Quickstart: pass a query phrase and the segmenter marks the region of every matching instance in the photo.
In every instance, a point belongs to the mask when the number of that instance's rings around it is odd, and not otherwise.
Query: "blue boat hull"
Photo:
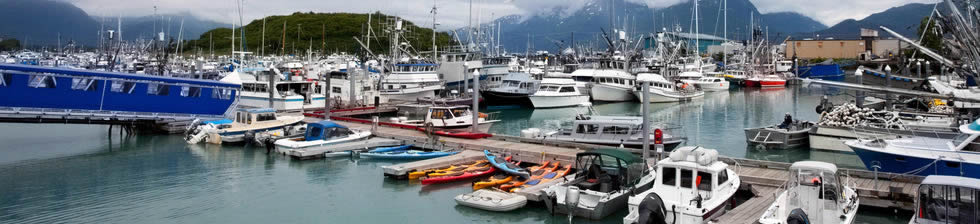
[[[455,152],[434,152],[412,153],[374,153],[369,152],[360,154],[361,157],[379,159],[405,160],[414,160],[429,159],[441,157],[455,154]]]
[[[857,147],[851,147],[869,170],[875,170],[875,165],[878,165],[878,171],[894,173],[906,173],[923,176],[934,175],[938,175],[961,176],[975,178],[980,178],[980,164],[942,159],[924,158],[865,149]]]

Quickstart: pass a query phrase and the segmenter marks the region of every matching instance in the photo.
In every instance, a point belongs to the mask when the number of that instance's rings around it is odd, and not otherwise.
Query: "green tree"
[[[1,41],[0,42],[0,51],[12,51],[17,50],[21,48],[21,44],[19,40],[15,39],[5,39]]]

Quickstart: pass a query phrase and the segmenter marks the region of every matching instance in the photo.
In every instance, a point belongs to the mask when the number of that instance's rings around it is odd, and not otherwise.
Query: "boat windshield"
[[[979,207],[977,197],[979,192],[975,189],[963,187],[936,185],[923,185],[919,187],[917,205],[916,220],[926,220],[938,223],[977,223],[979,217],[975,209]]]
[[[958,146],[962,145],[962,143],[968,140],[971,136],[970,134],[960,134],[953,139],[952,143],[954,147],[958,147]]]
[[[557,86],[548,86],[544,85],[540,87],[539,91],[556,92],[560,88]]]
[[[519,81],[513,80],[504,80],[503,82],[504,86],[514,87],[518,87],[520,83]]]

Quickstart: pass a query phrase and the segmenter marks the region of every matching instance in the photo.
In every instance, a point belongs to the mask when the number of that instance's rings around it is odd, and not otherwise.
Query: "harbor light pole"
[[[650,142],[649,133],[649,129],[650,131],[648,116],[649,118],[649,100],[648,91],[650,86],[649,82],[642,82],[642,95],[641,93],[642,99],[642,123],[642,139],[643,143],[642,150],[642,154],[644,162],[649,158]]]
[[[480,115],[479,110],[479,96],[478,92],[479,86],[479,71],[473,71],[474,83],[474,88],[472,96],[473,100],[472,111],[473,111],[472,122],[473,120],[472,127],[472,133],[478,133],[480,132],[478,128],[479,123],[478,123]],[[465,72],[464,75],[465,77]]]

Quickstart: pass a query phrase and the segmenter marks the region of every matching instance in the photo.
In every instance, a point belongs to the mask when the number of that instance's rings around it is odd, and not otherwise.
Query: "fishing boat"
[[[532,105],[528,97],[536,92],[538,88],[539,81],[532,78],[530,74],[526,73],[510,73],[503,77],[500,85],[481,91],[481,96],[485,99],[488,104],[497,105]]]
[[[930,175],[924,178],[917,190],[917,197],[915,197],[915,212],[909,223],[910,224],[966,223],[977,223],[980,218],[980,213],[976,212],[977,204],[980,194],[980,179],[955,176]]]
[[[488,150],[484,150],[485,156],[486,158],[493,166],[507,174],[524,177],[528,177],[530,176],[529,172],[525,169],[520,167],[519,166],[501,158],[498,156],[492,153]]]
[[[539,89],[533,94],[528,97],[535,109],[536,108],[550,108],[565,107],[580,106],[589,104],[589,96],[581,92],[572,79],[560,79],[548,78],[541,81]]]
[[[723,214],[741,184],[738,174],[725,163],[717,159],[718,155],[717,150],[688,146],[679,148],[670,153],[668,158],[658,161],[655,168],[658,177],[650,189],[629,198],[629,213],[623,220],[623,224],[661,222],[680,224],[696,224],[707,223]]]
[[[248,68],[248,72],[232,72],[240,74],[242,85],[242,90],[240,100],[240,106],[256,108],[263,108],[270,107],[278,111],[296,111],[305,109],[324,108],[326,100],[322,87],[324,84],[317,81],[309,80],[302,75],[301,70],[293,69],[286,73],[280,72],[280,68]],[[269,87],[274,85],[274,89]],[[283,67],[282,69],[291,69]]]
[[[848,180],[842,180],[838,172],[836,165],[824,162],[812,161],[802,161],[793,163],[790,167],[790,173],[786,188],[765,211],[757,222],[764,224],[808,223],[819,224],[848,224],[853,223],[859,206],[859,198],[853,187],[844,185]]]
[[[593,150],[577,153],[575,178],[566,182],[548,187],[541,193],[547,209],[553,213],[567,214],[592,219],[601,219],[626,207],[628,199],[632,192],[640,192],[645,191],[651,187],[655,176],[643,159],[627,151],[606,148]]]
[[[204,122],[197,124],[193,124],[186,134],[185,139],[189,144],[196,144],[203,141],[215,144],[232,143],[243,143],[256,133],[263,132],[279,132],[278,136],[285,136],[285,130],[289,127],[297,124],[305,118],[301,116],[278,116],[275,110],[268,108],[261,109],[238,109],[235,113],[235,120],[228,119]]]
[[[642,73],[637,75],[637,79],[638,83],[646,82],[650,83],[648,91],[649,103],[665,103],[689,101],[702,98],[704,97],[704,92],[700,90],[687,88],[688,84],[668,82],[662,75],[648,73]],[[641,85],[636,85],[634,93],[638,99],[642,100],[642,89]]]
[[[480,209],[490,211],[501,212],[512,211],[524,207],[527,202],[527,197],[517,194],[488,189],[482,189],[473,192],[459,195],[454,198],[457,203],[461,205]]]
[[[961,176],[976,178],[980,178],[980,140],[980,120],[959,126],[961,134],[952,139],[914,136],[908,137],[899,136],[891,138],[859,139],[845,142],[861,159],[869,170],[875,170],[885,172],[921,175],[938,175]]]
[[[749,145],[756,145],[764,147],[767,149],[787,149],[796,148],[809,145],[809,133],[812,128],[816,127],[815,123],[807,121],[792,120],[792,122],[763,127],[753,128],[748,128],[744,129],[746,141]]]
[[[609,102],[620,102],[633,101],[636,99],[632,92],[637,77],[626,71],[627,68],[625,60],[601,60],[598,62],[599,68],[595,69],[581,69],[572,74],[577,74],[591,72],[592,81],[590,94],[593,100]]]
[[[311,150],[328,148],[336,144],[361,140],[365,139],[371,136],[372,132],[363,130],[351,129],[331,121],[321,121],[307,124],[306,132],[303,137],[297,138],[288,138],[275,141],[275,146],[278,151],[291,151],[303,149],[307,150]]]
[[[540,133],[540,129],[534,128],[522,130],[523,137],[541,139],[613,146],[620,146],[637,149],[642,148],[643,142],[643,123],[642,117],[634,116],[609,116],[583,115],[579,114],[572,122],[571,128],[563,128],[556,131],[552,131],[544,133]],[[669,151],[684,143],[686,139],[682,137],[677,137],[667,133],[663,133],[663,142],[665,149]],[[648,139],[654,139],[654,131],[649,131]]]
[[[712,92],[717,91],[726,91],[730,88],[730,83],[723,78],[717,77],[703,77],[693,82],[699,88],[704,91]]]
[[[386,97],[390,100],[409,101],[415,101],[420,98],[430,97],[431,98],[435,96],[435,91],[442,89],[443,85],[443,81],[439,79],[439,76],[436,70],[440,65],[420,62],[416,63],[393,64],[391,73],[383,76],[381,83],[381,89],[379,89],[381,95]]]
[[[424,119],[416,119],[410,120],[404,117],[391,118],[391,123],[411,126],[420,128],[429,125],[434,128],[445,129],[457,129],[468,128],[473,125],[473,112],[469,106],[433,106],[428,109]],[[486,132],[495,123],[500,121],[495,117],[500,113],[478,113],[477,123],[479,131]]]

